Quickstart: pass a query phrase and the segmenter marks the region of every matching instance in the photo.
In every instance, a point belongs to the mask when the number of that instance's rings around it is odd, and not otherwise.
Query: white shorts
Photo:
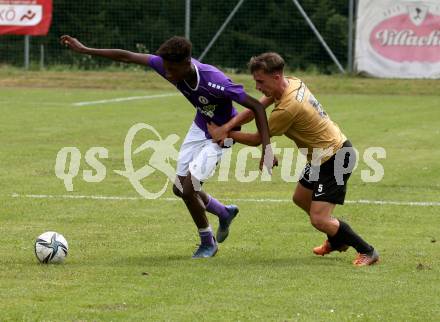
[[[204,132],[194,123],[193,123],[190,128],[179,151],[177,166],[177,176],[186,176],[190,172],[198,181],[204,181],[213,176],[217,164],[220,160],[224,149],[210,139],[207,139]]]

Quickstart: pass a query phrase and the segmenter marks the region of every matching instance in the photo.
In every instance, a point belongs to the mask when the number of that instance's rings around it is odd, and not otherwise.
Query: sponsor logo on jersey
[[[205,105],[206,105],[210,102],[209,101],[206,97],[202,96],[199,96],[198,101],[199,99],[199,102]]]
[[[201,106],[197,106],[197,110],[201,113],[211,118],[215,117],[214,116],[214,113],[217,105],[212,104],[210,105]]]

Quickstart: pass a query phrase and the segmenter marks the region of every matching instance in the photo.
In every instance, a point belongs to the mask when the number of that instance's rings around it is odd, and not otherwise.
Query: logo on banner
[[[409,14],[409,16],[412,22],[415,26],[418,26],[422,24],[425,19],[428,12],[428,7],[427,7],[423,5],[411,5],[413,6],[408,6]]]
[[[418,2],[411,5],[389,8],[384,12],[385,20],[380,21],[372,30],[370,36],[370,43],[373,49],[381,56],[396,62],[440,62],[440,8],[437,6],[420,5]],[[394,12],[390,16],[388,12]]]
[[[5,26],[35,26],[41,22],[42,18],[43,9],[41,5],[12,5],[14,6],[0,4],[0,25]]]
[[[46,35],[50,27],[52,18],[52,0],[28,0],[12,1],[0,0],[0,34],[31,35]]]

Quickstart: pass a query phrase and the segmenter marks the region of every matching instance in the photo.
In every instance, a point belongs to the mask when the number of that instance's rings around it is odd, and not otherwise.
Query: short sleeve
[[[270,136],[280,136],[284,134],[292,125],[294,121],[294,117],[289,111],[282,109],[274,109],[271,113],[268,121]]]
[[[159,56],[153,55],[151,55],[149,56],[148,65],[152,68],[158,73],[163,76],[165,75],[165,70],[163,66],[163,61],[161,57]]]
[[[245,101],[247,95],[242,85],[233,83],[232,81],[228,79],[224,86],[224,92],[226,97],[240,104]]]

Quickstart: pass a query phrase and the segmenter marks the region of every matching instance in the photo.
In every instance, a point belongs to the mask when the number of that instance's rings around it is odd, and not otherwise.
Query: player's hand
[[[207,124],[209,134],[211,135],[213,142],[222,142],[228,137],[228,133],[227,129],[223,126],[218,126],[212,122],[211,122]]]
[[[272,174],[272,168],[276,166],[278,166],[278,161],[276,157],[274,156],[272,148],[270,144],[268,145],[267,145],[265,150],[260,160],[260,170],[264,169],[263,168],[263,165],[268,170],[269,174]]]
[[[67,47],[76,52],[81,53],[86,53],[86,52],[88,48],[75,38],[72,37],[68,35],[64,35],[60,37],[60,42],[62,45]]]

